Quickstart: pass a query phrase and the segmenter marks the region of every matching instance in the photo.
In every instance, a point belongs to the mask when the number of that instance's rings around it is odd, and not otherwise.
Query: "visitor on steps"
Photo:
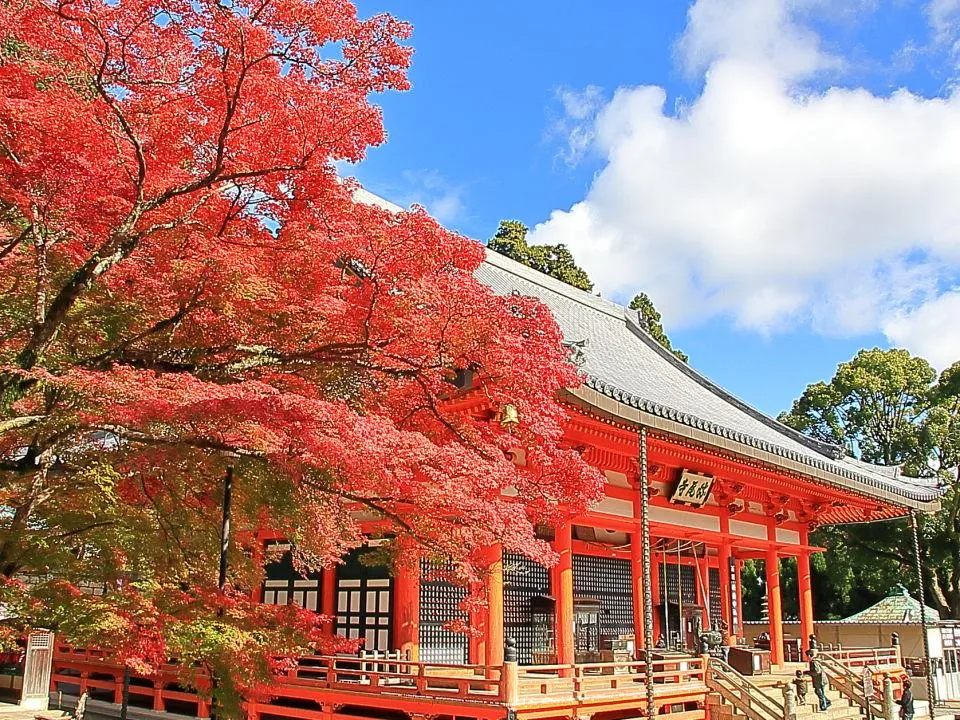
[[[826,679],[822,663],[818,656],[818,651],[812,648],[807,651],[807,655],[809,659],[809,672],[814,690],[819,700],[819,710],[824,711],[830,707],[831,702],[826,695]]]
[[[801,670],[797,670],[793,682],[795,689],[798,704],[802,705],[806,703],[806,698],[808,687],[808,685],[803,673]]]
[[[914,703],[911,686],[912,686],[911,680],[908,678],[904,680],[904,689],[901,697],[897,702],[900,706],[900,711],[899,716],[901,720],[913,720],[914,714]]]

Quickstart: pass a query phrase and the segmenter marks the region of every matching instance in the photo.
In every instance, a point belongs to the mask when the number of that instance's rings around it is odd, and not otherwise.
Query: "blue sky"
[[[478,239],[488,239],[501,219],[518,219],[535,228],[534,241],[567,243],[606,295],[625,302],[638,290],[646,290],[661,309],[673,343],[688,352],[695,367],[749,402],[772,414],[786,408],[808,383],[825,378],[861,347],[904,345],[942,367],[960,358],[960,215],[960,98],[955,98],[960,0],[853,0],[843,4],[816,0],[701,0],[697,2],[430,2],[406,0],[360,0],[362,16],[385,10],[414,24],[413,90],[381,97],[389,140],[352,171],[369,189],[400,204],[421,203],[448,226]]]

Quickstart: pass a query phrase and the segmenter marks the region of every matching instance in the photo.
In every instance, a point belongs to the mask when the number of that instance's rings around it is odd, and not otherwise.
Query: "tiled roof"
[[[896,467],[881,467],[862,462],[846,455],[841,448],[811,439],[769,417],[730,394],[675,357],[646,332],[636,312],[562,282],[489,250],[486,260],[476,272],[476,277],[501,295],[517,293],[538,298],[550,308],[568,342],[575,349],[586,377],[585,386],[623,405],[717,438],[718,444],[751,448],[780,460],[784,465],[805,468],[811,475],[865,495],[921,509],[933,510],[943,493],[934,480],[902,477]],[[355,199],[399,213],[402,208],[360,188]]]
[[[843,623],[873,623],[878,624],[921,623],[920,602],[910,596],[905,588],[901,586],[892,591],[888,596],[872,606],[839,621]],[[927,624],[933,624],[939,621],[939,612],[932,608],[925,607]]]
[[[565,341],[575,347],[588,387],[622,404],[818,471],[818,478],[826,474],[838,484],[887,501],[902,500],[905,505],[922,507],[943,495],[933,480],[902,477],[898,468],[878,467],[846,456],[841,448],[812,440],[747,405],[676,358],[645,331],[636,312],[552,278],[489,250],[485,261],[475,275],[500,295],[515,293],[539,298],[550,308],[564,334]]]

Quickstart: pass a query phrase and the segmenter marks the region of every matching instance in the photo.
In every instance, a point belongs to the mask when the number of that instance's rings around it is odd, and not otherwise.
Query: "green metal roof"
[[[891,591],[889,595],[874,605],[839,621],[843,623],[861,623],[884,624],[915,623],[919,624],[921,620],[920,610],[921,604],[911,596],[903,586],[899,586]],[[935,624],[940,620],[938,611],[927,606],[926,611],[927,624]]]

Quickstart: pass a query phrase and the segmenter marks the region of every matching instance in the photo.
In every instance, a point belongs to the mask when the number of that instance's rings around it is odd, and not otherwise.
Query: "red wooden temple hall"
[[[748,642],[742,624],[740,569],[745,559],[765,560],[771,662],[781,665],[813,631],[810,556],[819,549],[810,545],[809,533],[816,526],[885,519],[937,508],[940,493],[932,481],[900,477],[896,469],[868,465],[845,455],[842,449],[808,439],[743,403],[674,357],[645,332],[635,312],[567,285],[492,252],[477,275],[499,294],[516,293],[538,297],[551,309],[588,380],[562,398],[569,408],[568,440],[607,476],[606,498],[569,525],[548,531],[560,562],[550,569],[494,548],[486,588],[488,608],[481,617],[463,617],[458,606],[466,591],[441,579],[425,561],[420,568],[393,572],[361,562],[363,547],[320,576],[304,578],[295,573],[288,557],[269,564],[261,596],[265,603],[295,602],[336,617],[336,632],[363,639],[366,651],[409,653],[409,659],[435,663],[501,665],[506,638],[514,639],[520,664],[563,665],[613,659],[643,648],[645,602],[643,576],[645,556],[641,527],[643,475],[648,489],[650,600],[653,634],[649,644],[695,650],[697,628],[723,629],[729,643]],[[785,638],[782,626],[782,596],[779,559],[797,558],[801,638]],[[448,630],[449,622],[460,618],[484,629],[478,638]],[[260,538],[267,543],[282,543],[282,538]]]

